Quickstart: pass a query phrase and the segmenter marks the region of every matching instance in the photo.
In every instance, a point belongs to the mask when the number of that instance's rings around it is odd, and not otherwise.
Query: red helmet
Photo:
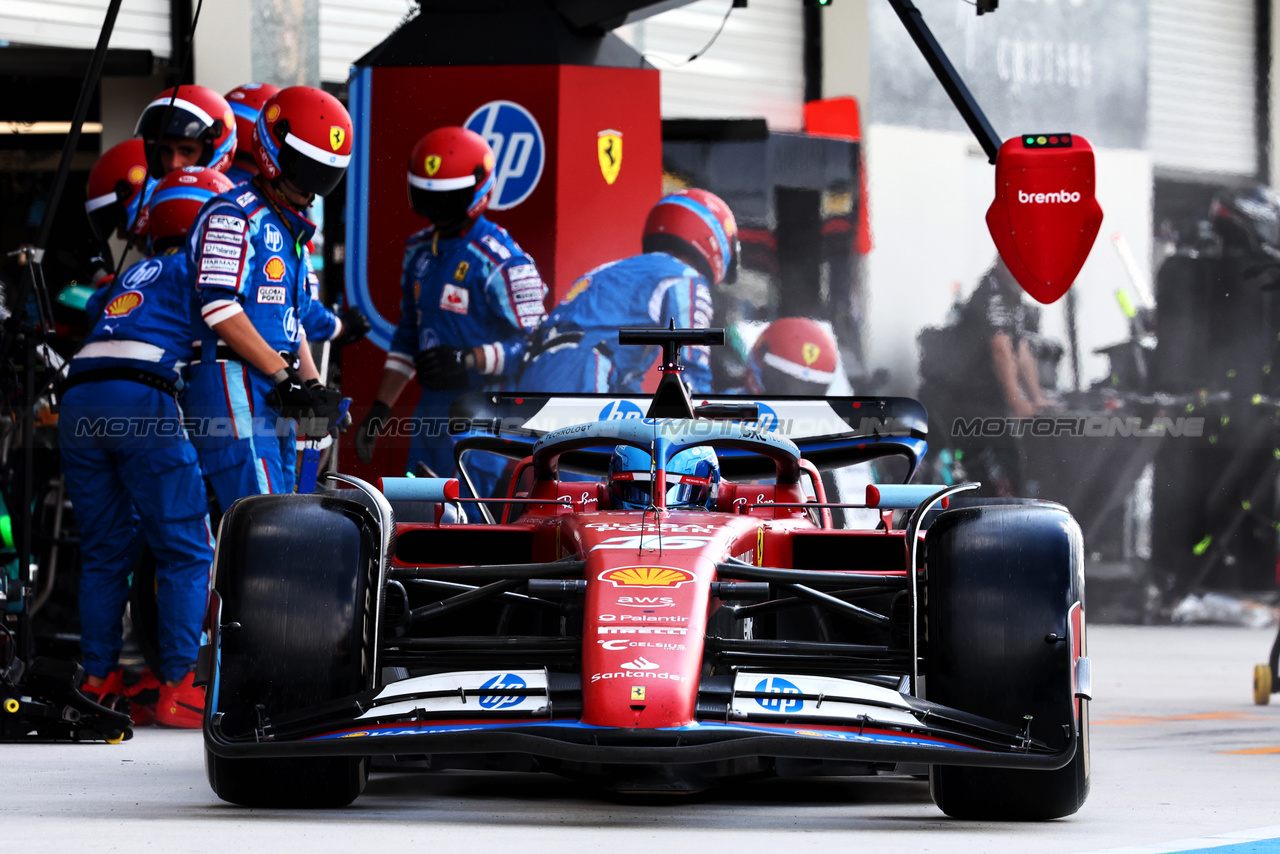
[[[188,166],[171,172],[158,183],[152,194],[148,208],[150,221],[149,233],[154,245],[166,239],[186,235],[204,204],[215,196],[233,188],[233,182],[220,171],[198,166]]]
[[[87,199],[85,207],[92,229],[98,238],[107,240],[118,227],[127,224],[136,208],[135,202],[146,183],[147,177],[146,157],[142,140],[130,139],[113,146],[100,157],[91,170],[87,184]]]
[[[494,184],[494,155],[488,143],[478,134],[462,127],[447,126],[435,129],[420,138],[411,151],[408,170],[408,193],[410,202],[415,212],[436,224],[450,225],[465,218],[474,220],[487,208]]]
[[[306,86],[292,86],[281,90],[263,104],[253,132],[253,155],[261,173],[268,181],[283,178],[305,193],[326,195],[336,187],[345,173],[352,151],[353,126],[346,108],[332,95],[320,89]]]
[[[261,83],[246,83],[229,92],[225,96],[236,119],[236,154],[252,158],[252,132],[262,108],[266,101],[277,94],[281,90],[274,85]]]
[[[699,189],[685,189],[664,197],[651,209],[644,225],[642,245],[645,252],[673,251],[691,261],[701,274],[714,284],[722,282],[729,283],[736,281],[740,252],[738,232],[734,216],[726,204],[715,194]]]
[[[836,377],[838,351],[835,339],[823,325],[812,319],[800,317],[787,317],[775,321],[761,334],[753,348],[748,383],[749,390],[755,394],[823,394]]]
[[[196,165],[205,166],[224,172],[231,164],[236,148],[236,127],[235,116],[226,100],[212,89],[196,85],[177,86],[176,97],[172,88],[164,90],[141,113],[134,136],[141,136],[146,147],[147,159],[153,178],[162,177],[158,154],[158,144],[163,138],[172,137],[200,140],[204,145],[204,149]]]

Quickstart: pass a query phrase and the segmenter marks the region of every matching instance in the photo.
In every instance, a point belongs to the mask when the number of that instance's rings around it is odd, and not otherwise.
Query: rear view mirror
[[[1041,303],[1050,304],[1064,295],[1079,273],[1092,247],[1104,216],[1095,196],[1095,170],[1093,149],[1086,138],[1069,134],[1028,134],[1005,141],[999,150],[996,162],[996,196],[985,218],[1002,260],[1027,293]]]

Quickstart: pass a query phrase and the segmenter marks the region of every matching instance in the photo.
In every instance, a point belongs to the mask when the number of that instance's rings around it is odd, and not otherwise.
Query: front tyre
[[[1080,529],[1065,508],[1047,503],[1031,505],[970,506],[942,513],[926,535],[926,692],[929,700],[1018,727],[1031,715],[1031,736],[1059,750],[1077,738],[1076,754],[1065,767],[1052,771],[930,766],[931,796],[948,816],[967,819],[1030,821],[1058,818],[1073,814],[1083,805],[1089,791],[1088,703],[1075,697],[1075,662],[1084,652],[1083,544]]]
[[[217,686],[209,687],[210,713],[222,712],[221,729],[230,738],[250,737],[258,721],[258,705],[266,719],[360,692],[369,687],[376,564],[374,528],[366,510],[356,502],[326,495],[264,495],[245,498],[234,503],[222,520],[215,569],[214,589],[221,598],[223,624],[240,623],[239,629],[221,633]],[[319,808],[345,806],[362,792],[369,772],[366,757],[272,758],[224,758],[206,749],[206,770],[211,787],[222,800],[249,807]]]

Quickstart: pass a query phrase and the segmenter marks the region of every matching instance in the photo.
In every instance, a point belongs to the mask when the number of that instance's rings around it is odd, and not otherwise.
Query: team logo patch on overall
[[[150,259],[130,268],[123,277],[122,283],[126,289],[141,289],[157,279],[163,269],[163,263],[157,259]]]
[[[277,282],[282,280],[286,272],[286,266],[282,259],[278,256],[272,256],[264,265],[263,272],[270,281]]]
[[[137,291],[128,291],[111,300],[104,309],[104,316],[112,318],[126,317],[144,303],[144,295]]]
[[[821,350],[817,345],[810,343],[805,343],[802,347],[802,356],[806,366],[812,366],[821,354]]]
[[[612,185],[616,180],[620,171],[622,158],[622,132],[614,130],[603,130],[598,133],[597,147],[599,163],[603,176],[608,184]]]
[[[520,204],[532,193],[538,184],[545,164],[546,148],[541,129],[534,117],[526,108],[512,101],[499,100],[485,103],[468,117],[463,126],[481,135],[492,149],[495,159],[494,186],[489,207],[493,210],[505,210]]]
[[[573,284],[573,285],[563,298],[562,302],[570,302],[588,288],[592,280],[588,277],[583,277]]]
[[[345,139],[345,132],[343,128],[336,126],[331,126],[329,136],[329,140],[332,150],[336,152],[341,148]]]
[[[273,304],[282,305],[286,304],[286,289],[282,286],[264,286],[259,287],[257,293],[257,302],[261,304]]]
[[[284,242],[281,232],[273,225],[267,224],[264,231],[264,244],[269,251],[278,252],[282,249]]]
[[[456,282],[463,282],[465,279],[470,267],[469,261],[460,261],[453,275],[453,280]]]
[[[424,168],[429,178],[433,177],[438,170],[441,164],[441,159],[438,155],[432,154],[426,156],[424,163]]]
[[[616,587],[647,587],[674,588],[694,580],[694,575],[684,570],[667,567],[628,567],[604,571],[598,578],[603,581],[608,581]]]
[[[460,314],[467,314],[469,310],[469,291],[451,284],[446,284],[443,290],[439,306],[443,310]]]
[[[284,333],[289,341],[295,342],[300,340],[300,333],[298,319],[295,308],[291,306],[286,309],[282,323]]]

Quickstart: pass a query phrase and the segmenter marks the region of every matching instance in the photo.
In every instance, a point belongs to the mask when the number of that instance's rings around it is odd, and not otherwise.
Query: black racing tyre
[[[1059,750],[1072,738],[1078,739],[1076,754],[1065,768],[1050,771],[930,766],[932,800],[949,816],[968,819],[1027,821],[1053,819],[1073,814],[1083,805],[1089,791],[1088,702],[1074,698],[1073,654],[1067,641],[1047,639],[1049,635],[1067,638],[1069,621],[1078,616],[1080,631],[1076,643],[1084,656],[1084,617],[1083,541],[1079,526],[1064,507],[1046,502],[957,507],[940,515],[926,536],[924,688],[928,700],[1021,728],[1026,715],[1032,715],[1030,735]]]
[[[376,527],[368,511],[360,504],[337,497],[317,495],[263,495],[235,501],[221,522],[213,585],[222,602],[222,624],[239,623],[239,630],[222,632],[218,683],[209,687],[210,714],[221,711],[221,732],[232,739],[251,735],[257,722],[257,704],[267,718],[309,707],[371,688],[372,627],[376,578]],[[211,787],[221,799],[249,807],[337,807],[351,803],[363,790],[369,771],[366,757],[302,758],[221,758],[206,748],[206,770]]]

